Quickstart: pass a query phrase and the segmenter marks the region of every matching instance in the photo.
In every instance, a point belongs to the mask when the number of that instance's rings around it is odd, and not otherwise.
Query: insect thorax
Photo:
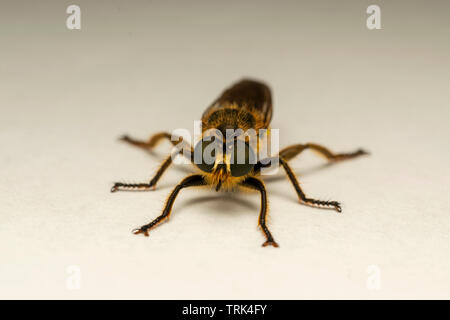
[[[257,131],[264,126],[262,121],[258,113],[254,112],[249,108],[239,107],[235,105],[230,105],[216,109],[212,109],[211,112],[204,116],[202,120],[202,130],[203,132],[210,129],[216,129],[222,132],[223,136],[226,136],[226,130],[231,129],[235,130],[240,129],[244,131],[244,132],[250,129],[254,129]]]

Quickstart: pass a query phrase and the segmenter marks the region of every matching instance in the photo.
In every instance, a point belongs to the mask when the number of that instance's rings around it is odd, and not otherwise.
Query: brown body
[[[217,129],[226,137],[225,130],[230,129],[241,129],[245,131],[252,128],[259,134],[260,129],[268,129],[272,116],[272,99],[270,89],[266,84],[246,79],[238,82],[223,92],[205,111],[202,116],[202,131],[204,135],[210,129]],[[261,206],[258,223],[266,238],[263,246],[271,245],[277,247],[278,245],[274,240],[266,224],[267,212],[267,194],[264,184],[259,177],[262,168],[267,165],[260,158],[256,164],[246,163],[240,166],[232,163],[224,154],[217,155],[216,163],[209,165],[203,163],[195,165],[200,169],[198,173],[185,178],[171,192],[161,215],[146,225],[134,230],[135,234],[142,233],[148,237],[148,231],[169,217],[175,200],[179,192],[184,188],[198,186],[212,186],[218,191],[222,187],[228,189],[239,187],[258,191],[261,196]],[[301,188],[296,176],[288,165],[288,161],[307,149],[316,151],[330,161],[338,161],[356,157],[367,153],[360,149],[354,152],[335,154],[324,147],[313,143],[291,145],[281,150],[278,155],[273,156],[284,170],[294,187],[300,202],[307,205],[334,209],[341,213],[340,204],[336,201],[322,201],[307,197]],[[164,172],[172,164],[172,157],[168,157],[149,183],[131,184],[115,183],[111,190],[113,192],[121,190],[152,190]],[[147,141],[140,141],[124,136],[120,139],[134,145],[146,149],[151,149],[162,139],[171,139],[171,134],[163,132],[154,135]],[[190,160],[194,163],[193,159],[194,147],[189,147],[191,151]],[[227,143],[223,141],[224,151]],[[203,136],[200,144],[205,143]],[[171,141],[174,145],[180,142]]]
[[[224,91],[219,98],[214,101],[205,111],[202,116],[203,130],[214,128],[220,129],[227,127],[235,129],[240,128],[244,130],[251,128],[257,129],[264,128],[268,128],[272,118],[272,99],[269,87],[263,83],[247,79],[239,82]]]

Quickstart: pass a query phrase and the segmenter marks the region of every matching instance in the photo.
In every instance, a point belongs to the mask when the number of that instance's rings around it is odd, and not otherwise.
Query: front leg
[[[187,177],[180,182],[174,189],[171,193],[168,199],[161,215],[149,223],[138,228],[133,230],[133,233],[136,234],[142,233],[146,236],[148,236],[148,230],[154,227],[169,217],[171,213],[174,202],[180,190],[187,187],[207,185],[202,175],[193,175]]]
[[[266,246],[271,245],[278,248],[278,245],[273,238],[266,224],[267,210],[267,199],[266,190],[263,183],[258,179],[253,177],[249,177],[241,183],[241,187],[242,186],[255,190],[259,191],[261,195],[261,206],[259,218],[259,225],[261,229],[266,237],[266,241],[264,242],[262,246]]]

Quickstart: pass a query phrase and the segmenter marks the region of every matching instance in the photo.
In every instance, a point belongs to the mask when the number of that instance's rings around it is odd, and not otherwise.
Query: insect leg
[[[111,192],[122,191],[144,191],[149,190],[153,188],[155,188],[156,184],[160,178],[167,168],[171,165],[172,161],[172,156],[169,156],[169,157],[165,159],[153,178],[151,180],[149,183],[125,184],[127,183],[116,182],[112,188],[111,187]]]
[[[146,150],[152,150],[161,140],[166,139],[170,141],[174,146],[178,144],[178,143],[182,141],[182,140],[181,136],[178,140],[173,141],[172,139],[171,141],[171,134],[167,132],[162,132],[152,135],[147,141],[137,140],[132,138],[127,135],[121,136],[120,140],[124,141],[130,144]]]
[[[133,230],[133,233],[136,234],[142,233],[146,236],[148,236],[148,230],[152,228],[169,217],[175,200],[180,190],[187,187],[200,186],[206,185],[204,178],[200,175],[193,175],[185,178],[176,186],[169,196],[164,208],[162,214],[155,219],[149,223],[138,228]]]
[[[359,156],[368,154],[369,153],[359,148],[357,151],[349,153],[340,153],[336,154],[332,152],[326,148],[317,144],[311,143],[301,144],[294,145],[287,147],[280,151],[279,155],[285,160],[288,161],[296,156],[306,149],[310,149],[318,153],[323,156],[330,161],[337,161],[349,159]]]
[[[333,207],[336,211],[341,212],[341,207],[339,202],[335,201],[326,201],[318,200],[311,198],[307,197],[301,188],[297,179],[295,175],[285,160],[280,156],[279,161],[283,167],[287,175],[294,187],[298,195],[300,201],[305,204],[313,206],[326,207]]]
[[[263,244],[263,246],[271,245],[278,248],[278,244],[274,240],[266,224],[267,210],[267,199],[266,190],[263,183],[257,178],[249,177],[241,183],[242,186],[256,190],[260,192],[261,196],[261,206],[259,218],[259,225],[261,229],[266,237],[266,241]]]
[[[111,192],[122,191],[146,191],[155,188],[157,183],[163,174],[169,167],[172,163],[172,159],[178,154],[182,153],[185,156],[192,162],[193,155],[193,151],[188,149],[187,153],[183,152],[186,145],[183,146],[165,159],[156,173],[149,183],[145,183],[129,184],[124,183],[116,182],[111,189]],[[184,144],[184,141],[181,143]]]

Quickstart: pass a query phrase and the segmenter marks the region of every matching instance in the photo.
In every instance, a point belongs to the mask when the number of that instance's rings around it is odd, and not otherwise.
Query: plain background
[[[332,298],[449,298],[450,271],[449,116],[450,26],[448,1],[75,1],[2,1],[0,11],[0,149],[0,298],[142,298],[159,299],[202,298],[267,299]],[[193,123],[224,88],[246,75],[270,83],[274,98],[273,128],[280,128],[281,145],[316,141],[336,151],[350,151],[363,146],[372,156],[325,167],[323,160],[308,152],[291,162],[307,195],[326,200],[337,200],[343,203],[343,214],[299,205],[294,190],[282,173],[266,179],[270,204],[270,228],[281,248],[262,248],[263,236],[257,228],[260,196],[250,193],[227,194],[197,189],[181,191],[170,221],[154,230],[149,238],[131,235],[131,230],[157,217],[171,188],[187,174],[188,168],[171,168],[153,193],[109,193],[113,181],[147,182],[171,147],[162,143],[154,156],[116,141],[124,133],[143,139],[155,132],[180,128],[193,129]],[[366,9],[373,2],[381,6],[382,30],[367,30]],[[81,30],[67,30],[65,23],[69,4],[81,6]],[[77,266],[81,272],[81,289],[69,291],[70,266]],[[366,284],[379,275],[380,287],[376,291]]]

